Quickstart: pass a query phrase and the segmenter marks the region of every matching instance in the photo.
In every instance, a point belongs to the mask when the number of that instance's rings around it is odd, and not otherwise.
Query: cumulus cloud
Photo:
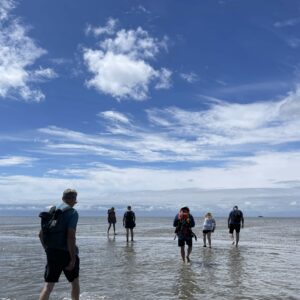
[[[108,38],[104,40],[100,43],[101,48],[105,51],[112,52],[116,54],[124,54],[136,59],[139,58],[143,59],[144,58],[154,58],[157,53],[158,55],[159,49],[159,41],[156,39],[149,36],[148,32],[144,30],[140,27],[135,30],[127,30],[123,29],[117,32],[114,38]]]
[[[152,37],[148,33],[140,27],[135,30],[128,30],[122,29],[116,32],[113,36],[102,39],[99,43],[99,49],[84,48],[83,53],[83,58],[88,70],[93,75],[87,82],[87,86],[95,88],[98,91],[110,95],[119,100],[125,99],[144,100],[148,98],[149,88],[154,81],[156,89],[168,89],[170,86],[171,71],[165,68],[156,70],[150,63],[156,58],[161,48],[165,47],[165,42]],[[106,30],[101,33],[108,33]],[[111,30],[110,34],[114,33]]]
[[[118,99],[127,98],[132,98],[136,100],[143,100],[147,98],[149,84],[155,75],[154,69],[142,60],[136,60],[132,59],[128,56],[121,54],[115,54],[111,52],[104,53],[103,51],[89,49],[84,52],[84,59],[88,65],[89,71],[93,73],[94,77],[87,82],[88,87],[93,87],[100,92],[103,92],[112,96]]]
[[[7,20],[9,18],[9,14],[11,10],[15,7],[15,1],[11,0],[3,0],[0,5],[0,20],[3,21]]]
[[[14,1],[5,0],[0,3],[0,16],[1,20],[0,31],[0,97],[11,97],[20,98],[26,101],[34,101],[38,102],[44,99],[45,96],[41,90],[32,86],[35,81],[39,81],[41,77],[46,78],[53,78],[55,72],[48,68],[36,70],[34,70],[33,66],[37,59],[46,54],[45,50],[36,45],[35,41],[28,36],[28,30],[22,23],[20,20],[11,16],[11,11],[14,7]]]

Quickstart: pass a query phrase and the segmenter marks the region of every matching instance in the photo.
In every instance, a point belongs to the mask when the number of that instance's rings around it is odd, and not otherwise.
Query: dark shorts
[[[203,234],[206,234],[212,232],[212,230],[203,230]]]
[[[230,224],[229,227],[229,233],[232,234],[233,234],[234,229],[235,230],[237,234],[238,233],[240,232],[241,225],[239,224]]]
[[[185,244],[189,246],[192,246],[192,237],[178,237],[178,245],[179,247],[183,247]]]
[[[127,222],[129,223],[125,223],[125,228],[132,229],[137,225],[133,222]]]
[[[76,261],[74,269],[71,271],[66,271],[65,269],[68,265],[70,261],[70,257],[69,252],[61,250],[52,249],[48,249],[46,252],[47,256],[47,264],[45,268],[45,271],[44,276],[45,282],[58,282],[60,276],[63,271],[66,277],[69,282],[73,282],[74,280],[75,279],[79,277],[79,265],[80,263],[79,258],[76,254]]]

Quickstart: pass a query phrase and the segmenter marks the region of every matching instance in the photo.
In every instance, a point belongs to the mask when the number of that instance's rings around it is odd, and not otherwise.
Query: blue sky
[[[193,211],[200,213],[210,211],[223,216],[236,204],[249,215],[299,216],[300,164],[300,1],[220,0],[184,1],[75,1],[65,0],[55,1],[33,0],[19,1],[1,0],[0,9],[0,209],[38,209],[59,200],[64,189],[68,187],[76,188],[79,193],[79,210],[95,209],[100,211],[112,205],[122,209],[129,203],[139,212],[174,212],[182,205],[189,205]]]

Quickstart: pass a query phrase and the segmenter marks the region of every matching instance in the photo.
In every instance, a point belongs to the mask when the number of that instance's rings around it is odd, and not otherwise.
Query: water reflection
[[[197,275],[194,271],[192,265],[182,263],[181,267],[179,268],[177,277],[175,283],[175,294],[178,298],[179,299],[200,299],[198,294],[201,294],[201,284],[197,279]]]
[[[217,256],[216,252],[212,249],[203,249],[202,256],[202,266],[201,270],[202,274],[204,277],[205,282],[208,284],[215,281],[215,275],[217,263]]]
[[[228,254],[229,254],[228,259],[228,263],[229,267],[230,275],[232,281],[235,285],[239,285],[240,284],[242,279],[242,275],[244,274],[244,261],[242,253],[243,252],[239,249],[241,248],[232,247],[234,248],[229,249]]]
[[[112,236],[107,235],[107,239],[109,244],[114,244],[116,240],[115,236],[111,237]]]
[[[133,243],[128,243],[130,244],[126,244],[126,246],[122,247],[121,256],[122,266],[120,271],[124,274],[123,275],[120,279],[119,283],[122,287],[123,291],[126,290],[126,293],[134,293],[135,290],[136,292],[137,286],[136,282],[137,278],[137,273],[136,253]]]
[[[244,266],[244,258],[243,253],[240,248],[234,247],[232,247],[232,248],[228,250],[228,268],[229,274],[230,284],[234,290],[234,294],[238,295],[242,295],[243,293],[243,281],[245,273],[246,272]]]
[[[106,218],[103,222],[105,228],[99,235],[99,221],[95,219],[87,219],[88,226],[83,226],[78,237],[81,262],[80,278],[82,289],[82,299],[86,300],[113,299],[147,300],[186,299],[212,299],[216,300],[231,299],[235,300],[244,299],[254,300],[259,299],[299,299],[299,274],[292,271],[297,269],[300,259],[299,237],[300,219],[281,219],[279,224],[272,219],[264,221],[270,225],[263,224],[255,230],[249,231],[247,237],[238,248],[232,247],[227,239],[221,240],[211,249],[200,247],[196,244],[191,257],[191,265],[181,264],[178,248],[174,248],[174,242],[166,240],[170,237],[170,232],[166,225],[168,220],[156,221],[155,226],[165,228],[162,235],[160,229],[154,232],[149,227],[153,219],[143,222],[140,231],[141,238],[135,243],[126,243],[124,235],[111,236],[108,240],[106,233]],[[45,255],[36,235],[38,229],[32,226],[32,222],[30,218],[21,223],[19,219],[6,221],[0,218],[1,235],[0,248],[0,298],[11,299],[37,299],[42,285],[43,270],[45,262]],[[53,299],[69,299],[69,291],[68,284],[62,275],[62,281],[56,285],[53,294]],[[261,229],[268,233],[263,241],[255,243],[256,235]],[[292,233],[285,236],[285,244],[277,235],[279,225],[282,231]],[[253,226],[257,226],[257,220],[251,220]],[[22,264],[22,272],[18,271]],[[5,222],[13,225],[6,226]]]
[[[129,263],[131,263],[135,262],[135,258],[136,252],[134,246],[134,244],[132,243],[127,243],[126,246],[123,247],[123,251],[124,257]]]

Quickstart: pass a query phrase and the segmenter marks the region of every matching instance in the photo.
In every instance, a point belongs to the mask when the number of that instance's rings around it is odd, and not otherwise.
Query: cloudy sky
[[[82,210],[92,209],[101,210],[113,205],[122,210],[129,203],[138,211],[163,213],[176,211],[181,205],[187,205],[198,214],[209,210],[216,214],[226,215],[235,203],[248,215],[300,216],[300,2],[295,0],[208,0],[176,1],[172,0],[136,1],[63,0],[57,1],[35,0],[1,0],[0,6],[0,210],[15,209],[20,210],[44,207],[60,199],[63,190],[68,187],[77,188],[79,195],[78,208]]]

